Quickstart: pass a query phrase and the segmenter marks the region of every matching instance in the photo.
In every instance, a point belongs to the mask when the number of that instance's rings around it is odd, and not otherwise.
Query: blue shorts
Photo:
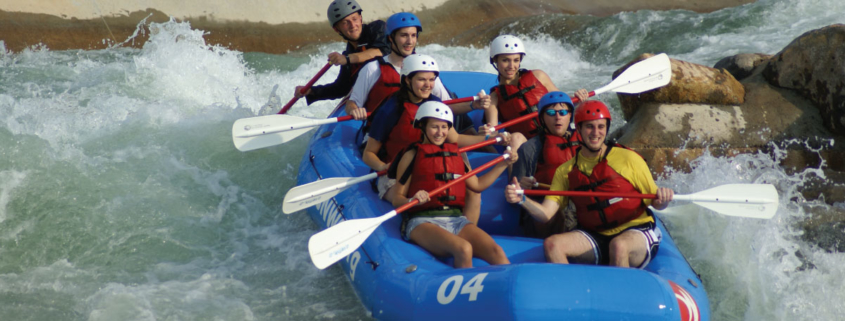
[[[410,241],[410,235],[414,228],[424,223],[431,223],[436,225],[453,234],[457,235],[466,225],[470,223],[464,215],[459,217],[418,217],[410,219],[405,227],[403,237],[406,241]]]
[[[643,240],[646,244],[647,251],[645,259],[639,266],[635,267],[641,269],[647,265],[657,252],[662,238],[662,233],[653,222],[644,224],[627,228],[623,232],[631,230],[640,232],[643,236]],[[595,259],[594,264],[609,265],[609,245],[612,238],[618,235],[610,236],[578,229],[576,231],[581,233],[588,238],[592,246]]]

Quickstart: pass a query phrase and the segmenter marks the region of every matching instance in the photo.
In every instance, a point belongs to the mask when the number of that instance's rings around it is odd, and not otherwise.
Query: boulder
[[[667,86],[640,94],[618,94],[625,120],[630,120],[645,103],[691,104],[738,105],[744,103],[745,90],[741,83],[734,78],[729,72],[675,59],[670,59],[672,67],[672,80]],[[644,54],[613,73],[614,79],[632,64],[652,56],[654,54]]]
[[[755,68],[769,60],[773,56],[768,54],[756,53],[752,54],[748,53],[742,53],[719,60],[714,66],[715,69],[723,69],[727,71],[738,80],[740,81],[751,75]]]
[[[689,162],[707,152],[715,156],[728,156],[742,153],[771,152],[776,145],[784,156],[781,164],[794,171],[809,167],[819,167],[823,158],[830,169],[845,170],[845,146],[838,146],[831,141],[835,136],[822,125],[822,115],[812,102],[791,90],[772,86],[762,76],[762,68],[758,68],[754,73],[743,81],[741,85],[744,89],[744,101],[739,105],[706,103],[705,100],[683,103],[645,101],[639,103],[640,107],[624,126],[616,130],[610,137],[636,150],[645,157],[651,169],[656,173],[661,173],[668,167],[683,170],[687,169]],[[686,79],[673,79],[673,83],[693,81]],[[687,64],[676,60],[672,64]]]
[[[824,116],[824,124],[830,131],[839,135],[845,135],[845,25],[837,24],[808,32],[795,39],[780,52],[770,59],[763,72],[764,77],[772,84],[780,87],[792,89],[815,104]]]

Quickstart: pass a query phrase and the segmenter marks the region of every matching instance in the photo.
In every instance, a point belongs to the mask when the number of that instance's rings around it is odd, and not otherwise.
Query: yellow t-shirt
[[[613,147],[607,155],[608,165],[633,185],[635,189],[644,194],[656,194],[657,188],[647,165],[640,155],[630,150],[620,147]],[[573,169],[576,158],[574,157],[557,168],[554,175],[550,191],[564,191],[569,190],[569,182],[568,175]],[[655,221],[645,210],[639,217],[617,227],[599,232],[604,235],[615,235],[629,227]],[[594,158],[586,158],[580,151],[577,157],[578,163],[578,169],[587,176],[591,175],[593,169],[601,159],[601,155]],[[561,208],[565,208],[569,201],[569,197],[563,196],[551,195],[544,198],[557,202]],[[651,204],[652,199],[643,199],[646,206]]]

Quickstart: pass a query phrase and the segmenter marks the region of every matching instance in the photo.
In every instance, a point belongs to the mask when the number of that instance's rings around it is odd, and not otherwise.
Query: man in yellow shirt
[[[550,236],[543,242],[548,262],[567,264],[571,261],[579,263],[606,264],[623,267],[645,267],[656,252],[662,237],[660,230],[656,228],[654,217],[647,207],[650,205],[657,209],[664,209],[673,198],[672,189],[657,187],[645,162],[640,155],[618,144],[607,145],[605,141],[611,118],[608,107],[599,101],[587,101],[575,111],[576,129],[581,136],[581,147],[575,157],[558,167],[554,175],[551,186],[551,191],[564,191],[568,190],[622,193],[657,194],[657,199],[589,197],[546,196],[542,204],[517,194],[520,185],[515,180],[504,190],[507,202],[520,204],[537,221],[546,222],[571,201],[575,204],[578,223],[576,230]]]

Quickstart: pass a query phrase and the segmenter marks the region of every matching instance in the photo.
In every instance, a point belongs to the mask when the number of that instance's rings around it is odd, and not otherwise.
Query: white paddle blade
[[[598,95],[604,92],[611,91],[619,93],[624,93],[635,94],[662,87],[668,84],[672,78],[671,63],[669,57],[663,53],[638,62],[630,66],[621,74],[609,84],[594,91]]]
[[[293,130],[255,136],[244,138],[238,137],[233,135],[233,140],[235,147],[239,150],[244,152],[273,146],[285,143],[294,139],[310,131],[314,127],[310,127],[306,128],[302,128]]]
[[[291,193],[299,193],[299,191],[295,191],[292,188],[286,195],[283,204],[283,212],[286,214],[291,214],[324,202],[328,201],[339,193],[345,188],[319,194],[308,195],[305,197],[299,197],[295,195],[291,196]]]
[[[310,130],[313,126],[308,126],[316,120],[288,115],[268,115],[263,116],[239,119],[233,125],[232,129],[233,141],[237,149],[241,151],[248,151],[272,146],[284,143],[304,134]]]
[[[290,214],[298,211],[327,201],[349,187],[357,184],[361,182],[373,179],[377,177],[378,173],[374,172],[360,177],[343,177],[329,178],[294,187],[287,192],[283,204],[283,213]]]
[[[753,204],[731,203],[709,202],[692,202],[695,204],[724,215],[760,219],[771,219],[776,214],[778,207],[778,203]]]
[[[312,261],[316,267],[322,270],[349,255],[359,248],[380,224],[396,215],[396,211],[391,211],[381,216],[372,218],[348,220],[326,229],[314,235],[309,239],[308,248]]]
[[[687,195],[676,195],[674,199],[691,201],[696,205],[706,208],[724,215],[742,217],[765,219],[770,219],[776,214],[779,202],[779,196],[775,187],[770,184],[726,184],[693,194]]]

